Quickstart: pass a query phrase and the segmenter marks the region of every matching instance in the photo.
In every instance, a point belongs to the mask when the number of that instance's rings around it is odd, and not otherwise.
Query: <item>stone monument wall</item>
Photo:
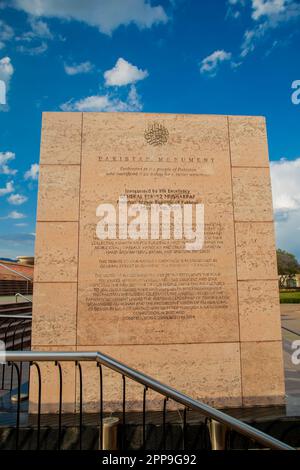
[[[43,113],[36,240],[32,349],[60,351],[101,351],[190,395],[216,406],[246,406],[282,403],[284,394],[283,366],[275,243],[267,141],[264,117],[122,113]],[[116,238],[101,240],[97,235],[97,205],[105,203],[120,207],[120,196],[126,197],[128,205],[142,203],[146,209],[152,204],[202,204],[204,208],[204,247],[199,250],[186,250],[184,239],[125,239],[119,236],[120,224],[116,222]],[[84,400],[88,411],[97,408],[99,392],[99,372],[94,364],[83,364],[84,384]],[[78,378],[74,365],[64,364],[64,410],[72,410],[78,397]],[[104,382],[105,404],[113,410],[122,398],[122,378],[105,370]],[[58,395],[58,376],[55,366],[44,364],[47,375],[43,389],[47,410],[54,410]],[[127,388],[128,408],[140,409],[144,389],[131,383]],[[149,393],[150,407],[160,406],[162,399]],[[32,375],[31,399],[33,409],[36,399],[36,381]]]

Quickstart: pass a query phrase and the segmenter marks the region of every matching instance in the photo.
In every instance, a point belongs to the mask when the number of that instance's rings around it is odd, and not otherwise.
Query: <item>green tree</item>
[[[293,279],[296,274],[300,273],[300,266],[295,255],[292,254],[284,250],[278,249],[277,251],[277,255],[278,273],[280,277],[279,281],[280,287],[284,287],[286,279]]]

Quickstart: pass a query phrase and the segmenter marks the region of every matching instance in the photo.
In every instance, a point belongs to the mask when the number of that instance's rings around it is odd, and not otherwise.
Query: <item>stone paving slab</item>
[[[300,416],[300,365],[293,364],[292,359],[292,354],[294,350],[292,347],[292,343],[297,340],[300,341],[300,304],[281,304],[281,317],[283,340],[284,362],[285,376],[287,416]]]

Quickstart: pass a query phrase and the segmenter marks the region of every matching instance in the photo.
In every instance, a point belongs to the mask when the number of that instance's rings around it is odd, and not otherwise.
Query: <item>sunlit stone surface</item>
[[[264,118],[250,117],[125,113],[44,113],[43,120],[41,155],[41,172],[38,209],[33,324],[33,346],[35,350],[53,350],[102,351],[186,393],[219,407],[283,403],[284,391],[280,322],[273,221],[266,132]],[[120,196],[126,196],[129,204],[144,204],[147,209],[152,204],[204,204],[204,245],[202,250],[190,251],[185,249],[185,240],[120,239],[99,240],[96,234],[98,204],[107,203],[117,205]],[[86,410],[96,410],[98,405],[99,376],[95,365],[83,364]],[[110,410],[119,409],[122,393],[120,376],[107,372],[105,403]],[[66,410],[73,410],[78,378],[67,364],[67,384],[64,396]],[[143,388],[132,384],[128,391],[128,408],[141,409]],[[45,394],[45,411],[52,411],[57,384],[48,379]],[[161,398],[149,393],[148,409],[161,407]],[[36,397],[35,382],[32,382],[31,397],[33,410]]]

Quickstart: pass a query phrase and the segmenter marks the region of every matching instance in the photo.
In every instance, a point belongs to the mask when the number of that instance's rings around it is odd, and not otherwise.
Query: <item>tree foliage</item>
[[[292,254],[286,251],[279,249],[277,250],[277,254],[278,274],[281,275],[287,275],[292,276],[296,274],[300,273],[300,266],[295,256],[295,255]]]

